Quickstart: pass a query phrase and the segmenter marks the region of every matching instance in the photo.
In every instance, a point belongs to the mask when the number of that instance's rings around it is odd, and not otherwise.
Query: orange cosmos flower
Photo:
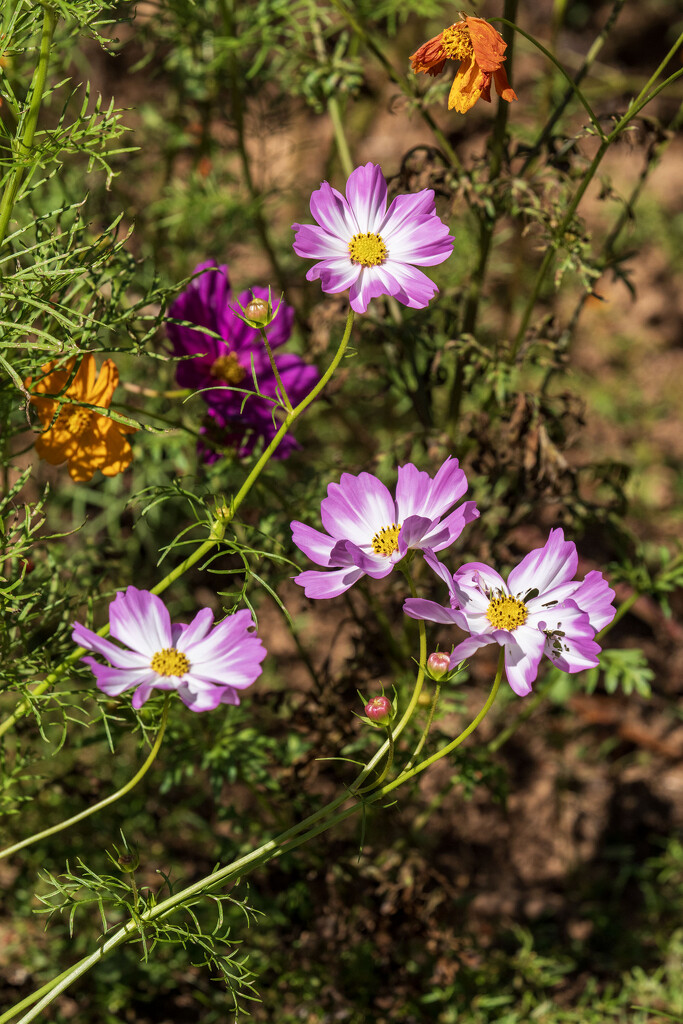
[[[448,108],[464,114],[481,98],[490,103],[490,89],[492,77],[500,98],[510,102],[518,98],[509,84],[503,63],[506,59],[504,52],[507,46],[501,35],[484,19],[473,17],[466,17],[461,21],[450,26],[424,44],[410,58],[414,73],[424,72],[435,77],[443,71],[447,58],[461,61],[449,95]]]
[[[55,360],[40,367],[43,375],[34,386],[30,399],[36,410],[45,429],[35,441],[37,455],[52,465],[57,465],[67,460],[70,476],[77,482],[89,481],[97,468],[106,476],[114,476],[126,469],[132,459],[132,449],[123,434],[134,432],[135,428],[117,422],[100,414],[89,406],[108,409],[119,378],[118,371],[112,359],[105,360],[97,376],[95,357],[89,353],[82,361],[71,383],[66,387],[76,362],[75,356],[57,370]],[[24,383],[28,389],[33,380],[30,376]],[[62,401],[61,407],[57,395]]]

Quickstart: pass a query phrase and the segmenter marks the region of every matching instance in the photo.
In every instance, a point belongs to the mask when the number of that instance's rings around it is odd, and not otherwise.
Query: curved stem
[[[541,44],[534,37],[527,33],[506,17],[494,18],[488,19],[492,22],[499,21],[521,35],[546,56],[549,61],[558,69],[586,111],[597,134],[603,141],[606,137],[599,123],[597,117],[575,81],[552,53]]]
[[[422,750],[430,731],[441,690],[441,685],[437,683],[435,690],[433,699],[430,708],[428,719],[419,741],[414,751],[406,765],[404,771],[410,769],[415,763],[419,755]]]
[[[327,102],[328,111],[332,123],[337,151],[344,174],[348,178],[354,169],[353,161],[344,129],[339,104],[336,96],[330,96]]]
[[[349,342],[355,314],[351,308],[347,316],[344,333],[337,351],[328,369],[309,393],[285,418],[282,425],[258,460],[235,497],[231,499],[229,508],[218,510],[211,526],[209,538],[158,583],[150,592],[160,594],[211,551],[222,540],[227,526],[234,516],[273,454],[282,441],[291,425],[317,397],[329,381],[343,357]],[[0,724],[0,737],[13,726],[16,721],[28,711],[32,699],[39,696],[60,679],[67,667],[75,662],[87,652],[84,648],[78,647],[69,655],[41,682],[34,687],[29,698],[19,705],[11,715]],[[110,630],[107,624],[96,632],[101,636],[106,636]]]
[[[25,119],[22,138],[16,147],[15,156],[15,165],[8,178],[0,204],[0,248],[4,242],[12,213],[32,148],[46,81],[52,40],[57,20],[56,12],[50,7],[44,4],[44,13],[38,65],[33,76],[29,109]]]
[[[167,695],[163,707],[160,726],[155,741],[149,754],[143,765],[128,783],[111,795],[76,815],[25,839],[1,851],[0,856],[1,860],[34,843],[64,830],[104,808],[112,804],[132,790],[141,780],[150,768],[156,757],[160,748],[166,728],[171,695]]]
[[[489,216],[484,212],[480,218],[480,238],[478,263],[469,285],[462,327],[462,333],[473,333],[476,323],[479,304],[498,212],[494,206],[493,216]],[[488,182],[495,182],[499,175],[502,166],[505,149],[505,137],[510,107],[509,103],[499,99],[491,145],[491,158]],[[504,37],[507,44],[506,67],[509,73],[511,69],[514,49],[514,19],[516,15],[518,0],[505,0],[504,15]],[[456,368],[451,405],[451,416],[457,423],[462,381],[462,366],[459,360]]]
[[[281,396],[288,413],[291,413],[293,408],[283,383],[281,379],[271,347],[268,340],[265,328],[261,327],[259,330],[267,353],[271,368],[275,377]]]
[[[524,175],[546,141],[552,134],[553,129],[562,116],[573,95],[577,95],[577,88],[592,66],[610,33],[624,5],[627,0],[614,0],[613,6],[609,16],[603,28],[592,44],[580,68],[573,78],[571,84],[567,89],[529,151],[520,171],[520,176]]]
[[[145,922],[165,918],[187,901],[212,890],[217,886],[244,876],[262,864],[285,852],[289,852],[356,813],[364,806],[376,803],[405,782],[414,777],[459,746],[477,727],[491,708],[499,688],[504,666],[504,649],[501,649],[497,673],[490,693],[485,704],[470,725],[443,749],[410,770],[404,772],[391,782],[375,790],[364,799],[322,821],[318,819],[338,808],[340,800],[335,801],[306,821],[316,823],[304,833],[295,836],[290,843],[285,841],[296,832],[291,829],[228,865],[203,878],[139,914],[135,920],[130,920],[102,942],[99,948],[39,990],[42,997],[16,1024],[29,1024],[63,991],[116,948],[136,936]],[[0,1016],[0,1024],[4,1024],[16,1014],[14,1009]],[[34,1002],[38,997],[38,992],[28,999]],[[29,1003],[25,999],[20,1006],[25,1007]]]
[[[683,75],[683,68],[670,76],[648,95],[642,91],[608,136],[603,136],[599,147],[592,161],[569,204],[552,242],[547,249],[538,271],[532,291],[523,313],[519,327],[510,352],[510,362],[514,361],[525,334],[545,278],[559,246],[582,198],[608,148],[633,118],[661,91]],[[675,44],[679,48],[683,40],[683,33]]]

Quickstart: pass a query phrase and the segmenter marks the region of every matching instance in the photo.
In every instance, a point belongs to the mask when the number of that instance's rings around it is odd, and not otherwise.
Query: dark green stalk
[[[579,204],[594,176],[608,148],[628,124],[656,95],[683,75],[683,68],[669,77],[648,95],[641,93],[608,136],[604,138],[570,202],[565,215],[556,232],[552,243],[547,249],[537,274],[532,291],[522,315],[519,328],[511,349],[510,362],[514,362],[527,329],[547,273],[552,263],[557,249],[561,243]],[[678,41],[678,47],[683,41],[683,34]]]
[[[15,148],[15,164],[8,178],[0,204],[0,248],[4,242],[13,210],[25,172],[33,151],[33,146],[47,75],[52,40],[58,16],[51,7],[45,5],[44,8],[39,60],[32,80],[30,105],[23,126],[23,133]]]
[[[347,793],[308,819],[228,865],[215,871],[136,916],[103,940],[95,952],[83,958],[71,968],[40,989],[40,1002],[36,992],[21,1003],[21,1009],[33,1004],[32,1008],[17,1024],[29,1024],[63,991],[115,949],[140,934],[140,927],[145,921],[162,920],[194,897],[208,893],[217,886],[233,882],[285,852],[290,852],[358,812],[361,807],[374,804],[454,750],[475,730],[492,706],[501,682],[504,666],[504,651],[501,647],[497,673],[490,693],[483,707],[466,729],[448,745],[408,771],[402,772],[397,778],[375,790],[362,800],[336,813],[337,809],[347,798]],[[18,1008],[13,1008],[0,1016],[0,1024],[4,1024],[16,1015]],[[304,832],[299,831],[304,824],[311,826]],[[369,764],[363,774],[371,770]]]
[[[550,137],[555,126],[562,116],[572,97],[576,95],[578,87],[592,66],[610,33],[624,5],[627,0],[615,0],[612,9],[605,25],[591,46],[579,70],[576,74],[539,135],[533,144],[520,171],[520,175],[524,175],[544,144]]]
[[[482,213],[480,223],[480,242],[478,263],[469,286],[462,326],[462,333],[473,333],[475,329],[482,287],[485,277],[492,239],[498,212],[494,205],[494,212],[492,216]],[[501,170],[505,153],[505,140],[510,104],[499,98],[491,146],[489,182],[496,182]],[[506,70],[511,71],[514,49],[514,32],[511,26],[516,16],[518,0],[505,0],[504,15],[506,20],[503,33],[507,45],[506,58]]]

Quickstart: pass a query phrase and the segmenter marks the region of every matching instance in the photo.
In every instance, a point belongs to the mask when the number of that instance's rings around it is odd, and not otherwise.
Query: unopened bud
[[[245,318],[257,326],[262,326],[270,322],[272,318],[272,310],[267,302],[261,299],[255,298],[245,307]]]
[[[122,871],[132,873],[139,867],[139,856],[138,851],[128,848],[118,854],[116,861],[117,865]]]
[[[386,724],[390,721],[393,710],[391,701],[384,695],[372,698],[365,706],[365,714],[370,720],[379,724]]]
[[[427,674],[434,680],[439,681],[449,672],[450,666],[450,656],[445,652],[434,652],[428,657],[427,664]]]

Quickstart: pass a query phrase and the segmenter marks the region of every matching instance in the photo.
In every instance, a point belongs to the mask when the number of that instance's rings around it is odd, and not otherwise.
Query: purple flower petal
[[[140,590],[130,585],[124,593],[118,593],[110,606],[110,629],[111,635],[134,650],[151,657],[156,653],[172,646],[172,638],[170,617],[161,599],[147,591]]]
[[[542,595],[554,587],[571,580],[576,572],[578,560],[575,544],[565,541],[562,529],[550,530],[550,535],[544,547],[531,551],[510,573],[508,580],[510,592],[520,597],[534,590]]]
[[[98,687],[113,696],[135,687],[132,703],[137,708],[142,706],[154,690],[177,690],[194,711],[206,710],[220,703],[238,703],[236,689],[249,687],[261,673],[261,663],[267,653],[259,638],[253,633],[254,625],[251,612],[244,610],[236,612],[212,628],[213,616],[209,609],[200,610],[190,624],[171,625],[167,611],[158,597],[129,586],[124,594],[119,593],[110,606],[110,630],[119,640],[141,646],[141,633],[146,631],[144,642],[147,649],[143,662],[136,667],[120,668],[102,665],[91,657],[83,658],[95,675]],[[74,630],[74,639],[103,654],[111,661],[125,664],[130,659],[141,659],[142,655],[135,651],[123,651],[76,623]],[[163,652],[169,660],[155,663],[154,655]],[[184,663],[183,654],[189,665]]]
[[[72,639],[75,643],[87,650],[91,650],[104,656],[118,669],[138,669],[147,667],[149,663],[149,656],[120,648],[77,622],[73,625]]]
[[[312,570],[304,572],[293,578],[296,583],[304,587],[306,597],[316,599],[337,597],[347,590],[364,575],[363,570],[352,568],[344,568],[327,572]]]
[[[508,682],[515,693],[520,696],[524,696],[531,692],[532,684],[538,675],[538,668],[545,644],[545,638],[543,634],[533,628],[523,625],[514,631],[514,639],[505,645],[505,669]]]
[[[129,689],[146,683],[151,680],[158,678],[157,674],[148,668],[123,670],[102,665],[93,658],[84,656],[81,660],[90,667],[96,678],[96,682],[99,689],[111,696],[117,696]]]
[[[359,230],[356,219],[346,199],[325,181],[321,183],[320,189],[313,192],[310,201],[310,207],[311,213],[318,224],[335,237],[348,241]],[[293,225],[295,230],[301,225]]]
[[[369,303],[372,299],[387,293],[387,289],[380,268],[370,267],[364,267],[359,275],[350,287],[349,297],[351,308],[358,313],[365,313]]]
[[[373,298],[389,294],[412,308],[424,308],[438,291],[434,284],[410,264],[433,265],[443,262],[451,254],[454,240],[445,224],[436,216],[433,190],[425,190],[413,196],[398,196],[386,210],[387,187],[379,165],[369,163],[354,170],[347,181],[345,198],[325,182],[312,194],[310,205],[316,225],[292,224],[296,233],[293,246],[298,255],[319,260],[306,274],[308,281],[320,279],[323,291],[337,293],[349,287],[351,308],[363,314]],[[351,260],[350,243],[356,234],[378,236],[384,246],[361,263]]]
[[[412,308],[425,308],[438,292],[437,286],[421,271],[407,264],[389,259],[386,265],[386,271],[391,274],[398,288],[392,293],[402,303]]]
[[[469,587],[474,586],[488,592],[494,592],[498,591],[503,594],[508,594],[508,588],[498,572],[481,562],[471,562],[465,564],[458,569],[454,575],[454,583]]]
[[[381,170],[380,166],[369,162],[364,166],[356,168],[348,178],[346,189],[347,202],[355,217],[359,233],[376,233],[383,221],[386,213],[387,185]]]
[[[451,625],[455,624],[464,629],[468,628],[463,614],[455,609],[445,607],[433,601],[419,598],[409,598],[404,602],[403,610],[410,618],[421,619]]]
[[[480,648],[489,645],[495,641],[492,636],[482,635],[472,635],[455,647],[451,655],[449,668],[452,670],[456,668],[458,664],[467,659]]]
[[[291,524],[293,543],[313,561],[320,565],[330,566],[330,555],[335,542],[332,538],[298,521],[293,521]]]

